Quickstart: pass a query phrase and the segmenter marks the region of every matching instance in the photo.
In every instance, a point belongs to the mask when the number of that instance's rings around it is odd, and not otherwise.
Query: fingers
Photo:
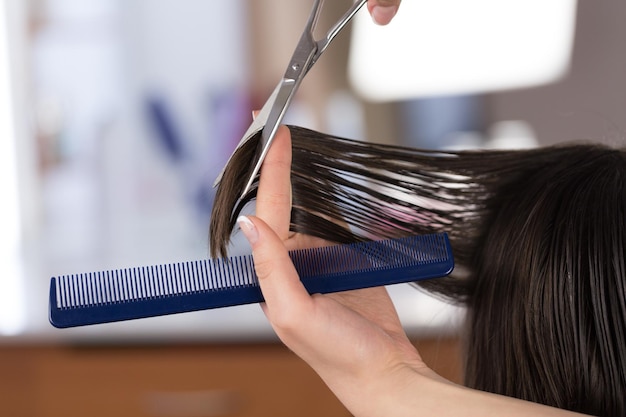
[[[367,6],[370,13],[374,22],[380,25],[386,25],[393,19],[397,12],[400,4],[401,0],[368,0]]]
[[[290,179],[291,169],[291,137],[288,127],[280,126],[261,168],[261,173],[256,202],[256,215],[264,221],[283,240],[287,239],[289,232],[289,227],[291,211],[291,183]]]
[[[294,318],[298,316],[312,306],[312,300],[300,280],[281,238],[262,220],[253,216],[241,216],[238,220],[238,224],[252,248],[255,268],[261,289],[266,302],[266,313],[272,324],[276,327],[289,327],[288,323],[298,322]]]

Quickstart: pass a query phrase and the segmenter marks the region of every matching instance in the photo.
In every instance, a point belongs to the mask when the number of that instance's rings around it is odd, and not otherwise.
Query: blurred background
[[[47,322],[48,285],[51,276],[207,258],[208,221],[213,199],[212,183],[251,120],[251,109],[259,109],[282,75],[313,3],[309,0],[0,0],[0,192],[3,200],[0,231],[0,415],[23,416],[89,415],[192,416],[308,414],[348,415],[316,377],[277,342],[257,305],[63,331],[53,329]],[[625,2],[564,0],[512,2],[488,0],[405,0],[389,27],[375,26],[364,9],[337,38],[305,80],[285,122],[357,139],[430,148],[527,147],[583,139],[623,146],[626,112]],[[457,336],[461,312],[405,286],[389,288],[409,333],[435,368],[452,379],[460,380]],[[319,27],[326,29],[349,7],[349,0],[326,3]],[[256,384],[272,375],[265,389],[284,389],[285,396],[263,395]],[[233,254],[248,251],[235,236]]]

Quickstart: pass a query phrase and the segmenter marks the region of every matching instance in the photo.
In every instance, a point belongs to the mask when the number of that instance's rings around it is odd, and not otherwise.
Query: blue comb
[[[63,328],[135,319],[260,302],[263,300],[251,255],[214,259],[60,276],[51,279],[49,310],[49,320],[54,327]],[[447,234],[442,233],[292,251],[290,256],[306,289],[311,293],[327,293],[407,282],[446,276],[453,270],[454,262]]]

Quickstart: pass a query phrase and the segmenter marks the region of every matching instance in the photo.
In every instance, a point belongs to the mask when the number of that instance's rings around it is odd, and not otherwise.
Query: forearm
[[[357,417],[450,416],[566,416],[575,414],[510,398],[468,389],[445,380],[426,367],[414,346],[407,337],[391,300],[384,287],[332,294],[310,296],[302,284],[287,252],[288,248],[310,247],[303,237],[289,234],[289,214],[291,210],[290,168],[291,150],[289,130],[280,128],[262,167],[256,203],[257,217],[241,217],[238,222],[252,249],[256,270],[265,301],[264,310],[276,333],[286,345],[308,363],[323,379],[344,405]]]
[[[377,381],[372,387],[376,392],[364,396],[362,405],[352,405],[348,407],[356,417],[375,417],[379,416],[390,417],[414,417],[425,416],[450,417],[529,416],[545,417],[554,416],[580,416],[580,414],[517,399],[471,389],[455,384],[440,377],[426,367],[418,370],[409,367],[398,368],[397,372],[388,374],[388,378]]]

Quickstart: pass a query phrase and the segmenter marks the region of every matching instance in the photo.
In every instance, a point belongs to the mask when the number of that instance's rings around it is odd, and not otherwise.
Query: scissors
[[[241,200],[249,191],[260,169],[285,114],[297,90],[305,76],[336,36],[368,0],[358,0],[350,8],[328,32],[325,37],[319,40],[314,40],[314,31],[322,8],[323,0],[315,0],[313,7],[304,30],[283,76],[237,146],[235,152],[262,130],[260,145],[262,149],[257,159],[254,163],[254,167],[240,197]],[[218,185],[222,178],[225,167],[215,181],[214,186]],[[226,165],[230,162],[231,156]]]

